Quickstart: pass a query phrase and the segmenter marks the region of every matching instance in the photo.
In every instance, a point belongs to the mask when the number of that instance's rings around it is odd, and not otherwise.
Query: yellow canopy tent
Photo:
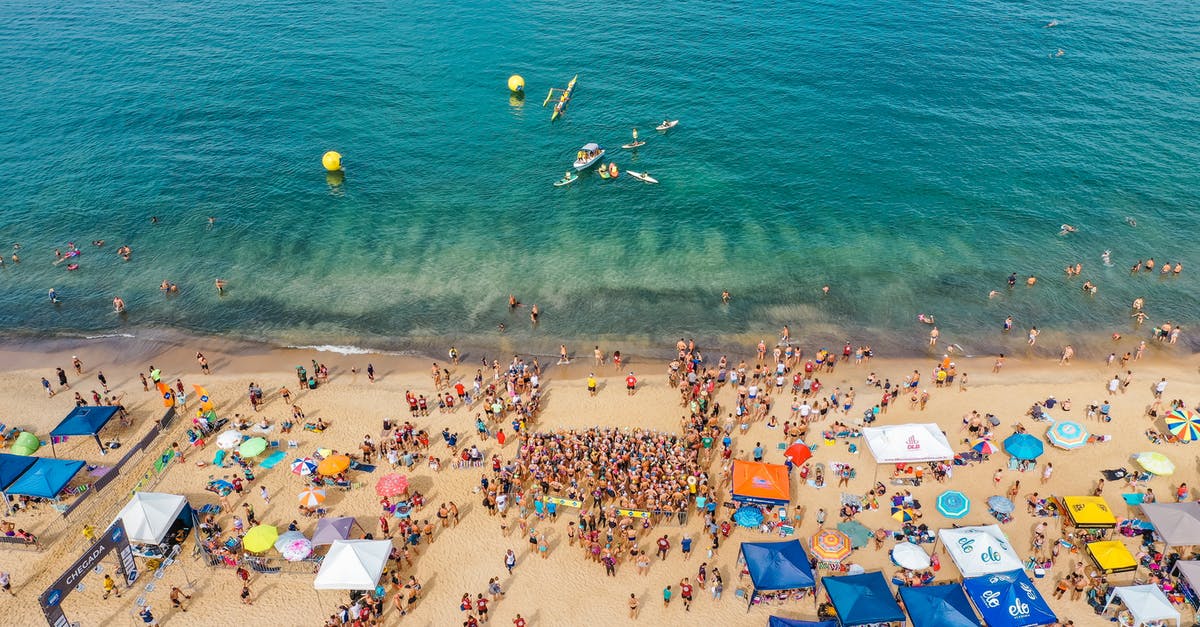
[[[1070,496],[1061,498],[1063,509],[1074,526],[1083,529],[1111,529],[1117,525],[1117,520],[1111,509],[1102,497],[1082,496]]]
[[[1087,543],[1086,547],[1088,553],[1096,565],[1106,573],[1116,573],[1133,571],[1137,569],[1138,563],[1136,559],[1125,546],[1122,542],[1114,540]]]

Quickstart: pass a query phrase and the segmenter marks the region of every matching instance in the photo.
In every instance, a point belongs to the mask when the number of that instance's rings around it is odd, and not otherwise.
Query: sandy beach
[[[820,377],[825,390],[855,388],[858,397],[848,414],[834,413],[812,424],[807,442],[817,444],[811,463],[849,463],[858,471],[847,487],[803,485],[793,472],[791,512],[798,521],[793,537],[805,542],[817,531],[816,510],[828,511],[827,527],[836,522],[840,492],[867,493],[877,472],[869,451],[850,452],[845,439],[826,446],[817,433],[835,421],[858,417],[878,399],[881,390],[865,385],[869,373],[898,382],[917,369],[931,394],[924,408],[912,407],[902,395],[875,425],[936,421],[959,452],[969,449],[961,419],[973,410],[998,416],[997,441],[1009,435],[1018,422],[1040,438],[1046,427],[1024,415],[1032,404],[1050,397],[1072,400],[1073,410],[1053,415],[1080,421],[1094,433],[1113,437],[1070,452],[1047,446],[1034,471],[1008,470],[1008,456],[999,452],[983,463],[954,467],[952,479],[910,488],[931,528],[995,522],[983,502],[1020,481],[1015,520],[1002,526],[1023,558],[1028,556],[1035,519],[1024,512],[1024,495],[1091,495],[1102,468],[1132,467],[1131,454],[1160,450],[1178,465],[1173,477],[1154,477],[1147,485],[1167,503],[1180,481],[1200,481],[1191,446],[1151,443],[1145,435],[1154,383],[1165,377],[1170,385],[1165,397],[1193,404],[1200,395],[1195,355],[1179,356],[1153,345],[1144,358],[1128,365],[1135,378],[1125,391],[1109,397],[1105,383],[1119,370],[1100,361],[1007,360],[1000,373],[993,373],[993,357],[956,358],[958,376],[969,375],[969,385],[935,388],[928,375],[942,353],[920,359],[849,361]],[[737,542],[782,539],[737,527],[711,558],[702,547],[686,560],[677,547],[686,533],[706,548],[699,516],[663,524],[642,534],[637,543],[652,553],[655,538],[665,533],[673,545],[667,560],[654,559],[647,575],[639,575],[629,557],[617,565],[614,578],[567,541],[567,525],[577,514],[565,506],[556,521],[535,522],[550,548],[541,560],[518,529],[507,537],[481,504],[478,485],[490,468],[431,468],[421,462],[405,473],[428,502],[413,518],[433,521],[439,504],[454,500],[461,512],[460,524],[436,530],[400,576],[414,575],[424,584],[420,599],[402,619],[389,603],[381,624],[456,625],[466,619],[457,602],[463,594],[486,593],[489,579],[498,578],[505,597],[490,605],[491,622],[508,625],[518,613],[532,625],[637,624],[765,624],[768,614],[815,619],[812,600],[748,609],[734,591],[747,584],[736,576]],[[0,352],[7,369],[0,376],[5,422],[45,435],[73,406],[72,391],[90,394],[100,370],[133,416],[132,426],[109,425],[101,437],[134,442],[164,410],[157,392],[144,391],[137,375],[151,364],[163,370],[165,382],[181,378],[189,390],[197,382],[207,387],[221,417],[270,418],[276,426],[266,437],[283,441],[288,460],[321,447],[353,452],[366,434],[379,439],[384,418],[407,420],[406,391],[433,393],[429,363],[445,359],[273,349],[216,342],[166,343],[114,338],[90,343],[63,340],[40,352],[16,345]],[[192,556],[193,539],[187,540],[183,558],[145,593],[146,575],[119,598],[102,599],[101,577],[93,575],[63,604],[69,618],[87,625],[116,625],[135,620],[136,601],[148,602],[162,624],[211,624],[237,612],[242,621],[290,625],[320,625],[346,598],[343,593],[313,591],[311,574],[254,574],[250,582],[254,605],[239,604],[240,584],[232,569],[208,568]],[[542,357],[542,411],[531,429],[545,431],[596,426],[637,427],[678,433],[686,411],[666,377],[667,359],[632,359],[620,367],[593,365],[590,347],[576,347],[572,364],[556,365],[554,357]],[[45,504],[8,519],[40,536],[44,551],[2,547],[0,569],[11,573],[15,598],[0,599],[29,625],[42,621],[35,599],[84,548],[83,525],[105,526],[128,498],[131,484],[122,476],[65,521]],[[295,496],[304,484],[285,464],[257,473],[243,497],[230,496],[234,510],[249,501],[261,521],[284,529],[295,518],[302,532],[311,533],[316,520],[297,515]],[[504,445],[474,435],[475,406],[412,420],[434,438],[428,452],[445,460],[450,452],[438,436],[446,427],[485,453],[508,460],[517,454],[517,439],[510,436]],[[374,482],[390,470],[385,459],[373,473],[350,472],[357,488],[331,491],[325,505],[331,515],[355,516],[360,526],[351,537],[380,532]],[[233,473],[196,462],[211,462],[215,448],[211,443],[164,471],[152,490],[186,495],[195,508],[218,500],[203,488],[210,476]],[[662,588],[696,576],[700,563],[720,568],[726,586],[721,601],[700,589],[688,613],[677,601],[663,608]],[[733,459],[747,459],[760,442],[767,462],[781,463],[785,434],[763,421],[733,435]],[[323,433],[276,430],[292,409],[276,392],[287,385],[310,422],[318,417],[330,425]],[[957,522],[940,517],[932,504],[945,489],[963,490],[972,500],[972,512]],[[848,560],[869,570],[882,569],[889,579],[898,569],[890,563],[886,548],[858,548]],[[297,390],[295,368],[314,360],[328,365],[330,380],[314,390]],[[1082,601],[1050,600],[1059,617],[1083,625],[1104,623]],[[76,437],[55,447],[60,457],[104,463],[91,439]],[[1038,585],[1048,600],[1059,577],[1087,556],[1066,552]],[[70,373],[71,390],[48,398],[38,383],[60,366]],[[885,507],[856,517],[870,528],[899,529]],[[467,354],[451,372],[453,381],[470,380],[483,355]],[[722,460],[718,454],[707,469],[721,503],[729,500],[729,483],[720,481]],[[1110,400],[1113,422],[1086,421],[1087,403]],[[1119,495],[1128,489],[1112,481],[1102,492],[1119,516],[1130,515]],[[172,608],[166,596],[174,584],[192,596],[186,614]],[[245,392],[252,381],[266,391],[261,413],[252,410]],[[938,583],[960,579],[952,561],[942,552]],[[181,439],[187,421],[178,421],[159,441],[164,448]],[[789,418],[790,393],[774,398],[779,425]],[[717,389],[716,401],[732,407],[735,393],[728,384]],[[638,373],[637,393],[629,396],[623,388],[627,370]],[[194,356],[201,349],[208,358],[213,374],[202,375]],[[630,593],[640,600],[640,617],[631,622],[627,608]],[[511,547],[519,559],[511,576],[505,571],[504,554]],[[595,397],[587,393],[586,378],[594,370],[600,386]],[[1038,481],[1046,461],[1056,469],[1048,485]],[[1059,519],[1049,519],[1051,543],[1060,536]],[[83,376],[70,372],[73,354],[83,362]],[[729,358],[753,360],[752,348]],[[1119,573],[1111,579],[1122,585],[1134,577]],[[364,373],[369,362],[376,370],[373,384]],[[885,482],[892,468],[880,467],[877,476]],[[259,485],[268,488],[270,504],[261,499]],[[230,514],[218,517],[228,529]]]

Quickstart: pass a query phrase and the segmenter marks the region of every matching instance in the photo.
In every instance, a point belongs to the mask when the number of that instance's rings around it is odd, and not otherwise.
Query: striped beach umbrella
[[[1182,441],[1191,441],[1200,439],[1200,414],[1188,410],[1184,408],[1180,408],[1172,411],[1165,418],[1166,425],[1170,433],[1176,436]]]
[[[1155,475],[1164,476],[1171,475],[1175,470],[1175,465],[1171,460],[1161,453],[1155,452],[1143,452],[1134,456],[1134,460],[1145,470]]]
[[[1069,450],[1080,447],[1087,443],[1089,433],[1084,426],[1076,422],[1068,421],[1062,421],[1055,424],[1048,429],[1047,434],[1047,438],[1051,444],[1057,447]]]
[[[939,495],[936,505],[937,511],[947,518],[956,519],[964,517],[970,510],[970,501],[964,493],[954,490],[949,490]]]
[[[839,562],[849,556],[852,550],[850,537],[840,531],[829,529],[822,529],[812,536],[810,544],[813,554],[820,560],[828,562]]]
[[[323,503],[326,497],[326,491],[322,488],[309,487],[303,491],[298,495],[298,501],[301,506],[312,508],[318,506]]]
[[[291,465],[291,469],[294,474],[306,476],[315,473],[317,466],[317,462],[310,458],[296,458]]]
[[[978,440],[972,445],[972,449],[986,455],[990,455],[999,452],[999,447],[988,438],[983,438]]]
[[[915,510],[909,507],[891,507],[891,517],[899,522],[911,522],[917,518]]]

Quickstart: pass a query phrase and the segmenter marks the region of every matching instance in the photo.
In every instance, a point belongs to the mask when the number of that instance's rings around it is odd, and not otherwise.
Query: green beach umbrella
[[[31,432],[24,431],[19,433],[11,449],[12,454],[26,456],[31,455],[39,449],[41,444],[39,438]]]
[[[240,445],[239,450],[240,455],[245,458],[253,457],[262,453],[268,447],[268,443],[264,438],[256,437],[245,441]]]

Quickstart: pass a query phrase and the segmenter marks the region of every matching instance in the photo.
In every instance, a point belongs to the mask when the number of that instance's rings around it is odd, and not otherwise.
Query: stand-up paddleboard
[[[565,177],[555,182],[553,186],[563,186],[568,185],[578,179],[578,175],[572,174],[569,178]]]
[[[632,171],[626,171],[630,176],[649,184],[657,184],[660,182],[658,180],[652,177],[647,173],[643,173]]]
[[[622,145],[622,149],[635,149],[646,144],[646,141],[636,141],[631,143]]]
[[[667,120],[662,123],[656,127],[656,130],[661,131],[665,131],[670,129],[674,127],[679,123],[678,119],[674,120]]]

